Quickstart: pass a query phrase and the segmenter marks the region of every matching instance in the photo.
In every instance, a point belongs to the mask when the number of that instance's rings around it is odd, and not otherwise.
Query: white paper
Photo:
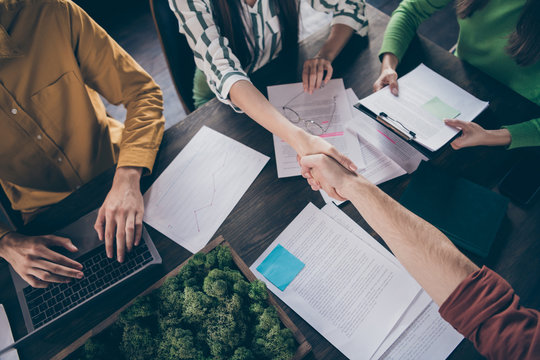
[[[377,185],[405,174],[407,172],[396,163],[379,151],[372,145],[366,141],[360,138],[356,138],[360,144],[362,153],[366,162],[366,168],[357,172],[362,175],[368,180],[374,184]]]
[[[422,288],[417,296],[373,355],[371,359],[378,359],[385,355],[384,359],[400,359],[404,358],[434,360],[445,359],[461,341],[464,338],[439,316],[438,309],[428,294]],[[402,267],[396,258],[376,240],[365,232],[359,225],[336,206],[329,204],[322,208],[322,211],[346,229],[379,252],[389,260]],[[385,354],[385,353],[392,345],[392,350]],[[432,331],[432,337],[428,336]],[[427,341],[421,344],[420,341]]]
[[[332,204],[327,204],[320,210],[345,229],[378,252],[388,260],[404,270],[404,269],[395,256],[369,234],[359,225],[352,219],[336,206]],[[414,280],[411,276],[411,280],[414,281]]]
[[[390,348],[380,359],[389,360],[433,360],[446,359],[459,344],[463,340],[463,336],[457,332],[454,328],[441,318],[436,304],[432,301],[430,304],[401,336],[394,342]]]
[[[5,310],[2,304],[0,304],[0,351],[14,343],[14,339],[13,338],[11,329]],[[19,360],[18,353],[16,349],[12,349],[0,355],[0,360]]]
[[[264,167],[269,158],[262,154],[238,142],[207,127],[203,127],[199,131],[164,171],[144,195],[145,205],[144,221],[194,254],[205,246]]]
[[[443,121],[422,108],[425,103],[436,97],[461,113],[456,118],[465,121],[472,121],[488,106],[489,102],[483,102],[427,67],[421,63],[417,68],[399,79],[399,97],[393,96],[387,87],[361,100],[360,103],[376,114],[384,112],[391,118],[400,122],[408,129],[416,134],[415,141],[432,151],[437,150],[450,140],[458,131],[445,125]]]
[[[369,359],[391,330],[421,289],[405,272],[374,249],[358,239],[312,204],[308,205],[255,262],[250,268],[257,277],[266,283],[269,289],[286,303],[346,356],[352,359]],[[306,265],[284,291],[278,289],[255,269],[279,243]]]
[[[326,131],[320,136],[333,145],[343,154],[347,156],[361,169],[365,166],[362,159],[359,155],[358,145],[353,134],[345,131],[346,125],[351,119],[351,113],[349,104],[342,79],[333,79],[322,88],[314,91],[311,95],[304,92],[302,83],[279,85],[268,87],[268,93],[269,101],[281,112],[285,115],[284,107],[291,108],[303,119],[294,125],[306,129],[307,121],[313,121],[320,125]],[[280,138],[274,135],[273,137],[278,176],[280,178],[300,175],[301,171],[297,161],[295,150]]]
[[[390,130],[358,109],[353,108],[352,113],[352,120],[349,124],[349,128],[353,131],[364,141],[368,142],[391,159],[410,174],[417,169],[421,161],[428,161],[428,158],[400,137]],[[352,89],[346,89],[350,104],[356,104],[359,100]]]
[[[373,360],[381,358],[381,357],[396,341],[416,320],[422,321],[419,317],[429,305],[433,303],[433,302],[429,295],[422,289],[418,295],[405,312],[372,357]],[[411,327],[412,330],[415,327]],[[438,360],[434,358],[433,360]],[[444,357],[440,359],[446,358]]]
[[[370,123],[362,123],[363,119],[358,122],[358,110],[352,106],[359,101],[352,89],[347,89],[346,91],[351,111],[351,121],[346,124],[346,131],[347,135],[354,134],[360,146],[356,150],[359,154],[348,154],[358,161],[364,164],[363,168],[359,168],[357,172],[373,183],[377,185],[410,172],[414,171],[422,160],[427,160],[427,158],[399,137],[374,120]],[[365,133],[374,131],[381,136],[392,136],[383,138],[393,145],[390,147],[386,144],[379,144],[380,139],[374,139],[368,136],[362,137]],[[333,203],[339,205],[345,202],[334,199],[327,194],[324,190],[320,190],[321,195],[327,204]],[[374,124],[380,127],[391,134],[377,132],[377,128],[365,128]],[[392,156],[386,156],[385,152],[389,152]],[[398,138],[395,142],[393,138]]]

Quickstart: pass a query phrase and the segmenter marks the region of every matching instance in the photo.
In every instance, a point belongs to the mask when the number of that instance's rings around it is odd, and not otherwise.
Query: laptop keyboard
[[[123,279],[153,260],[152,256],[144,240],[130,252],[125,254],[124,263],[119,263],[115,258],[109,259],[106,255],[105,246],[101,245],[76,260],[83,265],[84,279],[74,279],[68,284],[52,283],[45,289],[26,287],[23,291],[34,328],[39,328],[93,296]]]

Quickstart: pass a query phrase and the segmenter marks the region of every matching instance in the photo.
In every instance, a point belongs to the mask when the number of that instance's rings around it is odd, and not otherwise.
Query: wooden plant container
[[[76,341],[59,353],[52,359],[63,359],[81,346],[89,339],[104,330],[115,322],[121,313],[135,302],[137,298],[148,294],[159,287],[169,278],[178,274],[180,270],[193,256],[193,255],[164,276],[124,306],[86,333]],[[268,302],[276,308],[278,315],[284,326],[288,328],[292,333],[296,341],[299,345],[292,360],[299,360],[304,358],[312,349],[305,337],[284,311],[278,304],[273,294],[267,288],[268,296]],[[204,247],[200,252],[207,254],[220,245],[228,247],[231,252],[233,260],[239,270],[246,278],[250,282],[258,280],[241,258],[230,245],[222,236],[218,236]]]

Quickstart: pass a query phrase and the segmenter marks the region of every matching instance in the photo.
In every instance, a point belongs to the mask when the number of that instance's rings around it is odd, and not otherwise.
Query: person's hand
[[[309,180],[311,179],[309,168],[303,166],[300,160],[303,156],[318,154],[324,154],[332,158],[344,167],[354,172],[357,170],[357,166],[346,156],[340,152],[332,145],[320,137],[312,135],[300,129],[300,131],[296,137],[296,143],[293,147],[297,153],[297,159],[301,167],[301,172],[302,176]]]
[[[495,130],[486,130],[481,126],[472,122],[467,122],[459,120],[448,119],[444,121],[446,125],[462,131],[462,134],[451,143],[452,148],[456,150],[467,147],[483,145],[493,146],[506,145],[510,144],[511,138],[509,131],[505,129]]]
[[[318,190],[322,188],[327,194],[336,199],[342,201],[347,200],[344,190],[347,184],[354,179],[364,180],[361,176],[350,170],[345,168],[332,158],[322,154],[318,154],[316,155],[310,155],[302,157],[300,161],[303,168],[309,169],[309,173],[313,176],[308,181],[314,191]]]
[[[375,82],[373,86],[373,91],[375,92],[380,90],[388,85],[392,94],[396,96],[400,95],[399,94],[398,77],[396,70],[397,65],[398,61],[397,57],[393,54],[389,53],[385,53],[383,57],[381,68],[381,72],[378,78]]]
[[[140,180],[142,173],[142,169],[133,167],[120,167],[116,171],[112,187],[98,213],[97,219],[94,227],[101,241],[105,241],[107,257],[112,258],[114,254],[114,244],[116,238],[117,261],[123,262],[126,249],[129,253],[134,246],[139,244],[142,232],[142,222],[144,210],[144,204],[140,188]]]
[[[303,83],[304,91],[310,94],[312,94],[314,90],[318,89],[328,83],[332,76],[333,70],[331,63],[328,59],[321,57],[317,57],[310,59],[306,60],[303,67],[302,79]],[[323,75],[326,70],[326,76]]]
[[[71,252],[77,252],[78,250],[69,239],[52,235],[36,236],[27,236],[16,233],[9,233],[0,239],[0,256],[10,263],[14,270],[29,284],[33,287],[39,288],[43,288],[47,287],[49,283],[68,283],[72,278],[81,279],[84,275],[82,271],[83,266],[79,263],[50,249],[52,247],[62,247]]]

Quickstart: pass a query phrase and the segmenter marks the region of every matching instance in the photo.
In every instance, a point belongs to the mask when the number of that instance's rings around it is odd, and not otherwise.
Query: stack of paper
[[[309,131],[311,122],[316,122],[324,133],[315,133],[334,145],[340,152],[347,156],[357,165],[359,173],[374,184],[379,184],[397,177],[414,171],[422,160],[428,160],[421,153],[405,141],[377,122],[353,107],[359,100],[351,89],[345,90],[342,79],[333,79],[325,87],[317,90],[312,95],[304,93],[302,83],[281,85],[268,87],[268,93],[270,102],[295,124]],[[300,168],[297,162],[296,153],[290,146],[274,134],[274,140],[278,177],[300,176]],[[320,192],[327,203],[333,201],[325,192]]]
[[[400,137],[385,127],[375,120],[358,110],[354,109],[354,105],[359,101],[351,88],[346,90],[348,98],[348,107],[351,111],[351,120],[345,124],[346,132],[354,134],[360,147],[360,152],[352,158],[357,159],[359,154],[365,167],[359,168],[357,172],[373,183],[377,185],[405,174],[414,172],[418,167],[422,160],[427,161],[428,159],[420,152]],[[339,202],[331,198],[322,190],[321,194],[327,203],[333,202],[339,205]]]
[[[361,168],[365,167],[363,159],[360,154],[361,150],[355,135],[346,131],[346,126],[351,120],[350,104],[341,78],[329,81],[323,88],[316,90],[312,95],[304,92],[302,83],[298,83],[272,86],[268,87],[269,101],[291,121],[296,125],[315,135],[320,136],[336,147],[340,152],[349,157]],[[278,177],[280,178],[301,175],[300,167],[297,161],[295,150],[280,138],[274,135],[274,140]]]
[[[320,210],[310,203],[257,260],[250,268],[272,291],[344,354],[351,359],[445,359],[463,338],[441,318],[434,303],[387,250],[336,207],[330,204]]]

